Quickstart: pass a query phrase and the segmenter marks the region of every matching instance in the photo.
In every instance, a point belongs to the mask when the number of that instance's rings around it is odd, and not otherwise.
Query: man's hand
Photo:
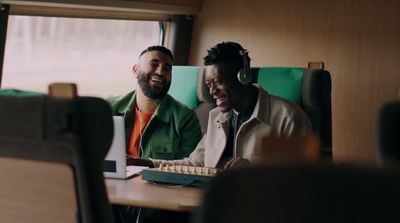
[[[127,166],[147,166],[151,168],[155,167],[154,166],[153,162],[152,161],[148,159],[144,159],[128,157],[127,160]]]
[[[229,161],[225,164],[224,169],[229,169],[229,168],[242,166],[250,164],[250,162],[246,159],[240,158],[242,157],[238,157],[236,158],[235,158]]]

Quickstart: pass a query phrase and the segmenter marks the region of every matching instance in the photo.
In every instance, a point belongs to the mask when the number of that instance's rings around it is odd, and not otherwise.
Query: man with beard
[[[173,56],[170,50],[162,46],[151,46],[146,49],[140,54],[138,64],[133,65],[133,72],[138,80],[139,88],[123,96],[115,97],[108,99],[114,115],[124,116],[125,121],[127,152],[129,157],[138,158],[172,159],[180,159],[189,155],[197,145],[202,136],[198,119],[194,111],[174,99],[167,93],[171,84],[171,75],[173,60]]]
[[[173,56],[170,50],[162,46],[150,46],[141,53],[139,57],[139,62],[133,66],[133,72],[138,81],[139,87],[136,91],[132,91],[126,95],[108,99],[114,115],[123,116],[125,120],[125,124],[127,148],[127,153],[129,157],[127,161],[128,165],[134,164],[130,161],[136,160],[135,165],[146,165],[146,163],[137,162],[137,160],[152,158],[159,159],[181,159],[189,155],[197,145],[202,136],[199,121],[194,111],[174,99],[167,93],[171,84],[171,75],[173,60]],[[115,205],[113,205],[114,218],[115,222],[135,222],[139,215],[145,222],[187,222],[191,215],[150,209],[144,209]]]

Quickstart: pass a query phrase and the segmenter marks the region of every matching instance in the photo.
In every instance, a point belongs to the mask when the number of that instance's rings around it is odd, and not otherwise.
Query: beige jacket
[[[253,113],[247,121],[242,124],[238,131],[234,151],[234,157],[241,157],[250,161],[255,161],[259,156],[260,152],[256,150],[256,143],[260,136],[266,134],[274,134],[278,136],[306,135],[311,132],[311,125],[306,115],[300,107],[279,97],[269,95],[263,88],[256,84],[255,85],[259,90],[258,99],[255,107]],[[191,153],[189,157],[181,160],[175,160],[169,161],[152,159],[156,167],[162,163],[178,165],[200,166],[211,167],[216,167],[221,157],[226,146],[229,132],[229,121],[233,111],[222,113],[218,107],[210,111],[207,132],[200,141],[195,150]]]

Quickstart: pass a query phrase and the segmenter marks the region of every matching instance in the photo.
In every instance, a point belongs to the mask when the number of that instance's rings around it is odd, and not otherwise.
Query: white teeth
[[[152,75],[151,80],[158,83],[162,83],[165,81],[163,79],[156,76],[153,76]]]
[[[216,101],[216,105],[219,106],[222,104],[222,99],[221,98],[217,98]]]

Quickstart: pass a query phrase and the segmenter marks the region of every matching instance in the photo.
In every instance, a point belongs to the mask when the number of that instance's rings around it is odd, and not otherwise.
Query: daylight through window
[[[8,28],[2,82],[2,88],[15,88],[46,93],[49,82],[70,82],[77,83],[79,95],[86,95],[104,97],[126,93],[134,88],[134,78],[132,74],[132,65],[137,62],[139,53],[148,46],[158,44],[160,33],[159,22],[92,19],[20,16],[10,16]]]

